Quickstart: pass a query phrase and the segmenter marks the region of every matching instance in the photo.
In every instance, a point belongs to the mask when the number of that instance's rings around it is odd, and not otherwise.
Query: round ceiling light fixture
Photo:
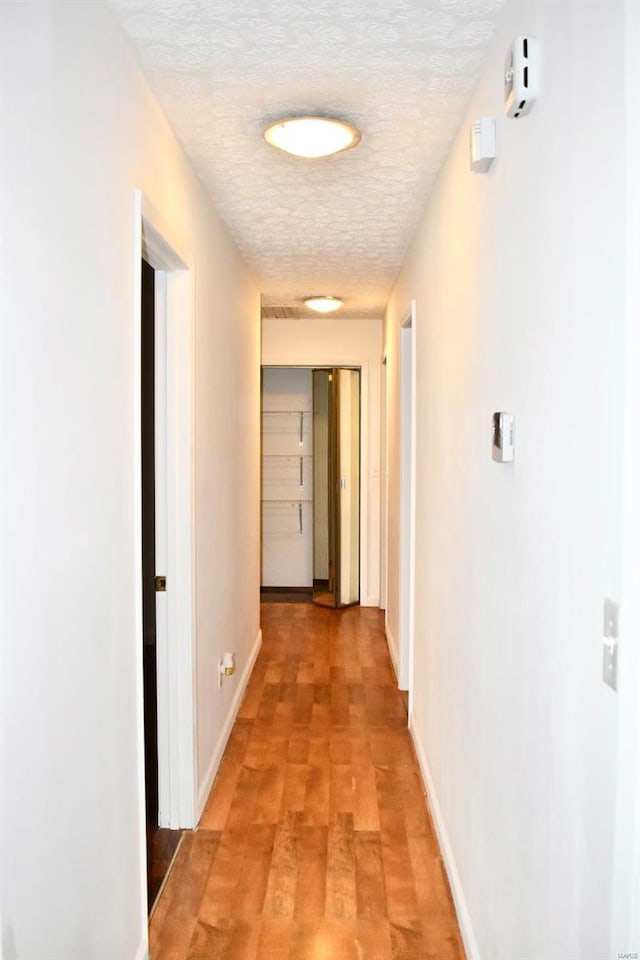
[[[307,158],[320,158],[350,149],[360,143],[361,135],[355,127],[343,121],[323,116],[295,116],[284,118],[269,126],[264,132],[264,138],[270,145],[296,156]]]
[[[323,296],[316,296],[305,298],[304,303],[311,309],[320,313],[330,313],[340,308],[343,304],[343,300],[333,296],[325,295]]]

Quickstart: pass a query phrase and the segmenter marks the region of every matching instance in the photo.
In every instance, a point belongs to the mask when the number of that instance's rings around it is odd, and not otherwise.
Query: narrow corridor
[[[198,831],[186,834],[173,869],[151,921],[151,960],[426,960],[457,960],[464,956],[450,894],[424,798],[421,781],[385,641],[383,615],[378,609],[353,607],[339,612],[304,604],[262,604],[263,645]]]

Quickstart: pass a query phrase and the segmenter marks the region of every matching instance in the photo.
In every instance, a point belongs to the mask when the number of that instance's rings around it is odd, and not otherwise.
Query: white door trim
[[[387,411],[388,395],[387,368],[387,355],[385,350],[382,357],[381,364],[380,395],[381,401],[380,434],[380,525],[380,580],[379,605],[386,613],[388,590],[388,488],[389,480],[388,457],[388,415]]]
[[[156,518],[158,538],[157,572],[167,576],[167,594],[158,594],[158,746],[160,826],[193,828],[196,803],[195,651],[194,423],[194,371],[193,270],[189,251],[139,189],[135,191],[134,213],[135,353],[137,396],[135,415],[135,478],[136,550],[141,571],[142,544],[141,529],[140,346],[140,287],[142,254],[156,270]],[[137,662],[138,666],[138,729],[142,878],[146,884],[146,852],[144,782],[144,727],[142,657],[142,582],[138,571],[136,589],[138,612]]]
[[[411,715],[413,698],[413,667],[415,588],[415,536],[416,444],[416,301],[412,300],[400,332],[400,342],[401,451],[401,540],[400,563],[400,619],[399,688],[409,690],[409,715]]]

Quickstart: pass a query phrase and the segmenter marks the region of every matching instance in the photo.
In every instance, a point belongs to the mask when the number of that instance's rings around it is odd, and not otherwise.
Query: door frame
[[[195,638],[194,437],[194,336],[192,259],[184,242],[173,231],[141,190],[134,191],[134,375],[137,388],[134,409],[135,426],[134,433],[134,505],[137,566],[136,575],[137,634],[136,639],[137,685],[139,817],[140,823],[142,879],[145,885],[143,900],[146,910],[146,857],[142,632],[142,558],[141,417],[140,402],[141,260],[143,256],[156,272],[155,300],[156,389],[155,408],[156,450],[156,573],[167,575],[167,593],[156,594],[158,622],[157,641],[158,756],[159,826],[174,828],[193,828],[196,808]]]
[[[359,370],[360,374],[360,508],[360,575],[359,579],[360,595],[360,605],[368,605],[367,601],[370,575],[368,561],[369,537],[368,521],[369,513],[368,479],[369,475],[369,437],[368,433],[369,417],[369,398],[368,365],[367,361],[348,359],[327,359],[324,355],[320,355],[317,361],[289,363],[285,362],[261,362],[261,369],[294,369],[347,368]]]
[[[408,713],[411,717],[413,702],[413,686],[415,587],[415,510],[416,474],[416,300],[411,300],[410,306],[401,325],[400,336],[400,456],[401,473],[400,504],[400,637],[398,687],[409,691]]]
[[[379,472],[380,490],[380,574],[379,607],[386,612],[388,591],[388,485],[389,479],[388,456],[388,425],[387,421],[388,413],[387,353],[386,349],[382,354],[380,388],[381,405],[380,428],[381,433],[380,442],[380,468]]]
[[[348,606],[360,605],[362,585],[361,565],[362,559],[361,541],[362,536],[361,483],[362,461],[361,449],[362,427],[362,414],[361,391],[362,376],[360,367],[353,366],[333,368],[334,392],[335,407],[334,412],[334,427],[337,431],[335,447],[337,457],[335,465],[336,473],[333,479],[338,481],[334,488],[337,493],[336,502],[336,519],[335,540],[340,539],[340,547],[334,544],[335,560],[336,593],[338,598],[342,600],[343,552],[342,546],[343,536],[343,522],[344,508],[342,494],[342,474],[343,410],[341,372],[357,373],[358,413],[358,503],[357,507],[358,523],[358,552],[359,556],[358,599],[347,603],[340,603],[337,609],[343,609]]]

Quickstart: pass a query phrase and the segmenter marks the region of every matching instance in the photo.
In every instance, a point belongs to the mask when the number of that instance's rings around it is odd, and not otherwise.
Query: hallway
[[[186,834],[168,881],[150,923],[151,960],[441,960],[455,960],[464,956],[453,908],[406,723],[406,714],[387,652],[382,610],[354,607],[339,612],[304,604],[262,604],[263,645],[198,830]]]

